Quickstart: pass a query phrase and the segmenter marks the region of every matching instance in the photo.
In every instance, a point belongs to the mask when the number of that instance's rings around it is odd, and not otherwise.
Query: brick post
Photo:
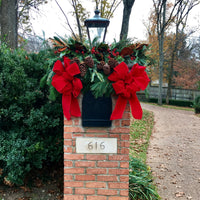
[[[93,127],[82,127],[81,122],[81,118],[72,118],[72,120],[68,121],[64,118],[64,200],[128,200],[129,180],[129,154],[130,110],[130,108],[128,104],[121,120],[112,120],[112,126],[108,128],[100,127],[97,128]],[[117,138],[117,153],[101,153],[97,154],[81,153],[76,153],[76,138],[82,137],[97,138]],[[117,99],[113,98],[113,108],[115,105]],[[81,107],[81,99],[80,97],[79,102]]]

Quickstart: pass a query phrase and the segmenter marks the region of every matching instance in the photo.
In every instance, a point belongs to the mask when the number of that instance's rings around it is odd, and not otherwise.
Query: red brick
[[[76,175],[75,178],[75,180],[80,181],[94,181],[95,179],[95,175]]]
[[[129,162],[120,162],[120,167],[123,168],[129,168]]]
[[[125,108],[125,112],[130,112],[130,105],[128,101]]]
[[[87,188],[106,188],[106,183],[102,182],[96,182],[92,181],[94,182],[87,182],[86,185]]]
[[[107,197],[105,196],[87,196],[87,200],[107,200]]]
[[[84,182],[74,181],[64,181],[64,187],[83,187],[84,186]]]
[[[72,133],[64,133],[64,139],[72,139]]]
[[[109,160],[118,161],[129,161],[129,155],[110,155],[109,158]]]
[[[64,188],[64,194],[73,194],[73,189],[71,188]]]
[[[98,134],[100,135],[95,135],[95,137],[104,138],[108,138],[108,134]]]
[[[64,174],[82,174],[86,171],[85,170],[84,168],[64,168]]]
[[[71,175],[64,175],[64,181],[66,181],[73,180],[73,176]]]
[[[73,133],[73,137],[75,138],[76,137],[83,137],[85,135],[82,133]]]
[[[120,144],[121,147],[129,147],[130,145],[129,141],[121,141]]]
[[[122,127],[126,126],[130,126],[130,120],[129,119],[127,120],[122,120],[121,122],[121,126],[124,126]]]
[[[102,189],[98,189],[97,194],[100,195],[106,195],[107,197],[107,195],[111,196],[116,195],[118,194],[118,190]]]
[[[72,140],[64,140],[64,145],[67,146],[72,146]]]
[[[84,159],[84,155],[82,154],[64,154],[64,159],[69,160],[80,160]]]
[[[128,175],[129,173],[129,169],[122,169],[118,168],[120,169],[109,169],[109,174],[113,174],[122,175]]]
[[[120,134],[111,133],[110,136],[110,138],[116,138],[120,139]]]
[[[113,123],[114,127],[119,127],[120,125],[121,120],[113,120]]]
[[[72,147],[70,147],[64,146],[64,153],[72,153]]]
[[[92,170],[92,168],[88,168],[87,170],[87,174],[106,174],[106,169],[97,168],[93,168]]]
[[[67,167],[72,167],[73,166],[73,162],[71,161],[64,161],[64,166]]]
[[[108,185],[109,188],[123,189],[128,189],[129,187],[129,183],[125,183],[115,182],[112,182],[108,183]]]
[[[64,116],[64,125],[69,125],[67,126],[72,125],[73,125],[73,121],[71,120],[67,120]]]
[[[97,134],[102,133],[107,133],[107,132],[106,128],[95,128],[91,127],[91,128],[86,129],[86,133],[99,133]]]
[[[123,196],[128,196],[129,194],[129,190],[120,190],[120,195]]]
[[[106,160],[106,155],[94,155],[88,154],[87,156],[86,154],[86,159],[89,160]]]
[[[130,138],[130,134],[121,134],[121,140],[128,140],[129,142]]]
[[[97,181],[110,181],[114,182],[118,180],[118,177],[116,176],[110,176],[104,175],[106,176],[98,175],[97,177]]]
[[[75,167],[95,167],[95,161],[76,161],[75,163]]]
[[[75,126],[81,125],[81,119],[74,119],[73,122]]]
[[[123,119],[130,119],[130,112],[124,112],[122,118]]]
[[[130,133],[130,128],[124,127],[116,127],[118,128],[113,128],[111,131],[111,133]]]
[[[129,182],[129,176],[120,176],[120,182]]]
[[[96,134],[90,133],[88,134],[84,134],[85,137],[96,137]]]
[[[127,154],[128,156],[129,152],[129,148],[121,148],[121,149],[120,153],[123,154]]]
[[[90,194],[95,194],[95,189],[81,188],[75,188],[75,194],[87,194],[92,195]]]
[[[77,132],[81,133],[84,132],[83,128],[79,127],[73,127],[75,126],[68,127],[64,126],[64,132],[67,133],[79,133]]]
[[[118,167],[118,162],[111,162],[99,161],[97,164],[98,167],[102,167],[111,168]]]
[[[84,196],[80,195],[64,195],[64,200],[84,200]]]
[[[109,197],[108,200],[129,200],[129,197],[123,197],[117,196],[119,197]]]

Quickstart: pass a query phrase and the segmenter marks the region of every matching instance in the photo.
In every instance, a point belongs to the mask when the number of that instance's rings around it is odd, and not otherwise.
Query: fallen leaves
[[[176,192],[175,195],[177,197],[182,197],[186,194],[183,192]]]

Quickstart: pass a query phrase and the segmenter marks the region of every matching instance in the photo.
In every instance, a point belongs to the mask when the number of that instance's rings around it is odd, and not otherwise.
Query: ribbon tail
[[[70,112],[71,100],[71,95],[69,95],[63,94],[62,97],[62,104],[64,116],[68,119],[66,120],[70,120],[71,118]]]
[[[112,120],[121,119],[127,103],[127,99],[123,98],[120,96],[119,96],[116,103],[115,107],[111,115],[110,120]]]
[[[81,113],[78,100],[73,96],[72,97],[72,98],[70,110],[72,116],[79,117],[81,116]]]
[[[136,95],[136,94],[131,98],[129,100],[131,108],[132,116],[136,119],[141,119],[143,114],[143,112],[139,101]]]

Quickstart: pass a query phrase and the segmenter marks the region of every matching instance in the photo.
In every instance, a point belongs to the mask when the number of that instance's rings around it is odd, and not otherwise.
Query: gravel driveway
[[[151,139],[147,157],[147,163],[151,168],[153,172],[153,176],[155,177],[155,182],[158,188],[158,192],[162,198],[162,200],[178,200],[176,199],[185,200],[191,199],[194,200],[200,200],[200,118],[194,115],[194,112],[188,111],[178,110],[145,104],[143,103],[141,108],[148,110],[153,111],[155,118],[155,124]]]

